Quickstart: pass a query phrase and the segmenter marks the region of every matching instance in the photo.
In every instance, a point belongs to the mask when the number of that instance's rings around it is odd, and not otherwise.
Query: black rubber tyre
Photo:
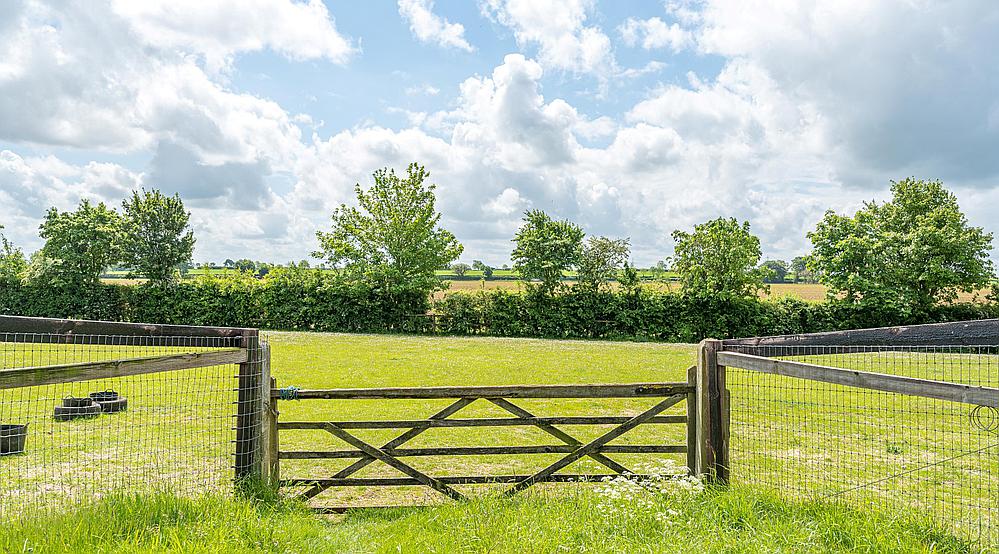
[[[126,410],[127,408],[127,399],[123,397],[116,398],[118,399],[105,401],[101,400],[96,402],[100,406],[102,413],[114,413]]]
[[[106,391],[94,392],[89,394],[89,398],[99,403],[101,402],[105,402],[119,399],[120,396],[118,392],[113,390],[104,390]]]
[[[94,403],[93,399],[89,397],[74,397],[70,396],[63,398],[63,407],[70,408],[84,408],[89,406]]]
[[[74,419],[92,417],[100,415],[102,412],[100,405],[91,401],[91,405],[79,407],[56,406],[54,409],[54,416],[57,421],[66,421]]]
[[[28,424],[19,425],[15,424],[0,424],[0,455],[23,453],[25,448]]]

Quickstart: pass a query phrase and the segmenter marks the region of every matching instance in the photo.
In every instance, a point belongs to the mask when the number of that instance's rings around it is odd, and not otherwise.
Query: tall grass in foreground
[[[732,488],[694,493],[658,494],[637,503],[625,486],[622,494],[607,494],[607,490],[577,489],[575,493],[553,496],[540,492],[513,499],[489,498],[425,508],[359,511],[331,518],[316,516],[297,503],[260,501],[213,496],[191,501],[166,495],[114,497],[70,514],[33,519],[0,527],[0,552],[248,552],[842,552],[973,552],[979,550],[906,514],[865,511],[827,504],[789,502],[755,490]]]

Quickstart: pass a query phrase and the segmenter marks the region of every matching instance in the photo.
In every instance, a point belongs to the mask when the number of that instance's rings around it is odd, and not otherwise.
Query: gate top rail
[[[286,389],[272,389],[271,398],[304,400],[305,399],[429,399],[452,398],[620,398],[643,397],[663,397],[693,393],[695,389],[690,383],[671,383],[596,384],[590,385],[524,385],[502,386],[454,386],[420,387],[356,388],[322,389],[294,389],[290,395]]]

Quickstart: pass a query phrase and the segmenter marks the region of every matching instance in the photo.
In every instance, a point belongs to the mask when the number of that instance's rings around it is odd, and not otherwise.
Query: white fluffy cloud
[[[416,38],[421,42],[434,43],[447,48],[456,48],[468,52],[475,50],[464,37],[464,26],[458,23],[453,23],[433,13],[433,0],[398,0],[399,13],[410,24],[410,29]]]
[[[592,0],[484,0],[481,4],[483,13],[512,30],[519,45],[535,45],[538,50],[538,60],[543,66],[578,73],[589,73],[606,78],[617,70],[610,39],[598,26],[586,25],[588,13],[594,8]]]
[[[618,29],[624,43],[629,46],[639,45],[643,48],[648,50],[667,47],[676,52],[691,46],[693,42],[693,34],[688,30],[683,28],[677,23],[668,24],[658,17],[643,20],[629,17]]]
[[[171,48],[203,55],[209,67],[217,69],[227,66],[235,54],[261,50],[267,48],[295,60],[325,58],[335,63],[345,63],[355,51],[351,41],[339,33],[329,12],[321,0],[294,2],[290,0],[187,0],[151,1],[113,0],[113,11],[131,23],[132,27],[146,44],[159,48]]]

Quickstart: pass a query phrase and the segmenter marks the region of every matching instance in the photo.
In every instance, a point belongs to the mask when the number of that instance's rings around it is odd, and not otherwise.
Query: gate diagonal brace
[[[427,420],[435,420],[444,419],[456,413],[476,400],[472,398],[461,398],[442,410],[430,416]],[[383,449],[395,448],[401,446],[427,430],[429,427],[416,427],[405,432],[383,445]],[[360,470],[376,460],[374,456],[366,455],[340,471],[333,476],[334,479],[346,478]],[[331,485],[315,484],[298,496],[303,500],[308,500],[327,490]]]
[[[492,403],[502,408],[513,415],[523,418],[532,420],[536,420],[536,416],[528,411],[504,398],[486,398]],[[546,423],[534,421],[538,428],[568,445],[582,445],[582,442],[554,426]],[[593,452],[588,454],[590,458],[605,466],[619,474],[633,473],[624,466],[602,454],[597,452]]]
[[[669,397],[640,414],[588,443],[581,446],[571,453],[533,475],[519,482],[504,493],[505,496],[512,496],[538,482],[542,482],[557,471],[597,450],[611,441],[647,421],[656,415],[685,399],[687,395],[675,395]]]
[[[456,500],[464,500],[465,496],[456,490],[434,478],[427,475],[378,448],[371,445],[355,437],[350,433],[331,423],[326,423],[325,429],[338,438],[363,451],[370,456],[379,460],[407,475],[415,479],[421,483]]]

